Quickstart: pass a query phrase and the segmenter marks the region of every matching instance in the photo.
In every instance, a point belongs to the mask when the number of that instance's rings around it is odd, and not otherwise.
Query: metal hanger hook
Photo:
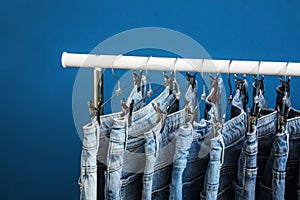
[[[116,60],[122,56],[123,55],[119,55],[115,57],[111,65],[112,73],[113,76],[117,79],[118,83],[118,87],[116,91],[116,95],[119,96],[122,92],[120,80],[121,79],[117,76],[116,75],[114,71],[114,64]]]
[[[151,80],[148,73],[148,63],[151,57],[152,56],[149,56],[146,62],[146,76],[148,80],[149,84],[149,88],[147,94],[148,97],[151,97],[153,93],[151,82]]]
[[[176,77],[177,67],[177,62],[179,58],[177,57],[174,62],[174,67],[173,65],[174,69],[173,73],[174,75],[174,79]]]
[[[204,73],[203,71],[204,67],[204,61],[206,60],[202,59],[201,68],[201,74],[202,88],[203,90],[201,96],[201,100],[204,100],[206,97],[206,93],[205,88],[206,84],[205,86]]]
[[[230,90],[230,94],[229,95],[228,100],[230,103],[233,97],[232,96],[232,87],[230,79],[230,69],[232,62],[232,60],[229,61],[228,70],[228,82]]]
[[[259,74],[261,62],[260,60],[258,63],[257,69],[258,67],[257,72],[256,78],[257,77],[258,79],[260,74]]]
[[[286,81],[287,71],[287,67],[288,69],[289,62],[287,62],[285,66],[285,76],[284,74],[285,78],[285,82]]]

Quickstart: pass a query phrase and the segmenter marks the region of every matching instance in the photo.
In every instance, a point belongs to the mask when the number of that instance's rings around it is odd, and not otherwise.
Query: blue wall
[[[79,189],[77,185],[79,170],[81,142],[76,132],[72,116],[72,91],[77,69],[62,69],[60,62],[60,56],[63,51],[87,53],[91,51],[98,43],[115,34],[135,27],[153,26],[169,28],[185,33],[199,42],[213,58],[219,59],[223,58],[289,61],[300,61],[299,49],[300,45],[300,2],[296,0],[261,1],[257,0],[247,1],[231,0],[217,1],[213,0],[205,1],[88,1],[69,0],[34,1],[2,0],[0,4],[0,20],[1,24],[0,39],[1,48],[0,53],[1,60],[0,73],[1,109],[0,113],[1,135],[0,156],[1,160],[0,199],[77,199],[79,195]],[[267,95],[270,105],[274,105],[275,88],[279,79],[267,77]],[[296,89],[300,82],[299,78],[293,78],[292,83],[293,106],[300,109],[300,95]]]

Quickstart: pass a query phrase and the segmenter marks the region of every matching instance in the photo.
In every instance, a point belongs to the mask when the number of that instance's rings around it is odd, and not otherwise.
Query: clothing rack
[[[212,73],[241,74],[251,74],[279,76],[300,76],[300,63],[292,62],[282,62],[260,61],[229,60],[200,59],[190,58],[177,58],[155,57],[130,56],[116,55],[80,54],[63,52],[61,58],[62,67],[75,67],[94,68],[94,102],[99,102],[99,101],[103,96],[102,68],[124,69],[147,70],[166,71],[189,72]]]

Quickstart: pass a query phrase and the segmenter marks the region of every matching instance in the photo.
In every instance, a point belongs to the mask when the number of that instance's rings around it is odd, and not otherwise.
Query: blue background
[[[1,135],[0,156],[1,160],[0,199],[79,199],[79,188],[77,184],[79,173],[81,142],[76,132],[72,116],[72,91],[77,69],[62,69],[60,61],[62,51],[88,53],[100,42],[113,35],[128,29],[147,26],[153,26],[169,28],[184,33],[193,38],[203,46],[213,58],[288,61],[300,61],[299,49],[300,45],[300,2],[296,0],[261,1],[257,0],[246,1],[234,0],[214,1],[216,0],[202,1],[90,1],[67,0],[38,1],[2,0],[0,4],[0,19],[1,25],[0,38],[1,50],[0,79],[1,109],[0,113]],[[274,107],[275,87],[279,83],[278,78],[268,76],[266,84],[267,89],[266,94],[271,106]],[[300,82],[299,78],[293,78],[292,83],[292,102],[295,108],[300,108],[300,95],[297,89]]]

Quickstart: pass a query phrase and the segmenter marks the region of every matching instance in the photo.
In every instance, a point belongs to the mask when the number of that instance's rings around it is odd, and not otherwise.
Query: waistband
[[[162,147],[170,142],[175,136],[175,132],[179,129],[180,125],[184,123],[185,121],[185,109],[183,109],[181,110],[176,112],[169,115],[168,115],[166,120],[165,125],[162,130],[161,135],[161,141],[160,141],[162,145],[161,147]]]
[[[263,114],[263,116],[262,116],[257,119],[257,123],[256,128],[257,126],[258,139],[262,139],[262,138],[271,134],[276,134],[277,126],[277,111],[276,111],[272,109],[261,109],[261,114]]]
[[[122,143],[126,142],[126,120],[124,119],[114,119],[114,120],[110,136],[110,141]]]
[[[247,92],[248,86],[246,79],[243,85],[242,89],[237,89],[232,101],[232,110],[235,109],[237,114],[237,116],[233,118],[228,121],[223,125],[222,134],[224,143],[226,148],[230,146],[236,142],[241,138],[245,136],[246,130],[247,119],[247,115],[243,108],[244,108],[247,101],[245,100]]]
[[[295,117],[287,120],[287,123],[286,128],[290,136],[290,140],[291,139],[299,138],[300,136],[300,116],[296,117]],[[299,111],[293,109],[294,111],[299,112]]]
[[[236,142],[245,135],[246,131],[246,125],[247,121],[246,117],[246,113],[242,110],[242,112],[236,117],[232,119],[231,119],[223,125],[222,134],[225,146],[226,146],[226,148],[230,146]]]
[[[140,124],[143,120],[148,118],[152,118],[151,123],[153,126],[154,124],[152,123],[156,122],[157,118],[155,119],[151,116],[156,112],[151,104],[152,103],[159,103],[162,110],[165,111],[170,104],[171,103],[175,102],[176,99],[173,93],[169,95],[169,90],[167,87],[160,95],[153,100],[152,99],[151,103],[137,111],[133,112],[132,117],[132,124],[129,128],[129,132],[135,132],[139,129],[140,125]],[[109,130],[111,129],[113,122],[114,118],[120,118],[121,116],[121,112],[117,112],[119,113],[115,113],[101,116],[101,120],[100,131],[102,135],[105,134],[109,134]],[[135,122],[139,121],[139,123]]]

